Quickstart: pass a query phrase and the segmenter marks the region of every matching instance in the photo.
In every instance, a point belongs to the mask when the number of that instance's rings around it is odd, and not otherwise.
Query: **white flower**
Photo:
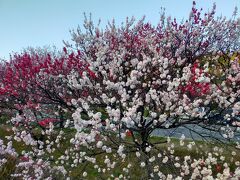
[[[111,148],[107,148],[106,151],[106,153],[111,153],[112,151],[112,149]]]
[[[179,168],[180,166],[180,164],[178,163],[173,164],[175,165],[175,167]]]
[[[162,155],[161,153],[157,153],[159,154],[157,155],[159,158],[163,156]]]
[[[162,161],[164,163],[166,163],[168,161],[168,157],[166,156],[165,156]]]
[[[140,166],[143,167],[145,167],[145,162],[141,162]]]
[[[77,104],[77,100],[76,99],[72,99],[71,101],[72,105],[76,106]]]
[[[102,148],[103,144],[103,142],[102,141],[98,141],[96,146],[98,147],[96,148]]]
[[[141,156],[140,152],[137,151],[136,154],[137,157],[140,157]]]
[[[150,158],[149,161],[150,162],[154,162],[155,160],[155,156],[154,156]]]
[[[240,177],[240,168],[239,167],[237,168],[236,169],[234,173],[236,177]]]
[[[151,148],[151,146],[147,146],[149,147],[146,147],[145,151],[146,149],[146,152],[150,152]]]
[[[167,180],[172,180],[173,179],[173,175],[172,174],[168,174],[167,176]]]
[[[87,176],[87,172],[83,172],[83,177],[86,177]]]
[[[124,145],[120,145],[117,152],[121,157],[123,155]]]
[[[139,62],[137,58],[133,59],[132,58],[131,63],[134,68],[138,63]]]

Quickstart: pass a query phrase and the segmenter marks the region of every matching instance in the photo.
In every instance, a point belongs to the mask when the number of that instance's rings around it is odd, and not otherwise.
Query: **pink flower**
[[[29,157],[23,156],[20,158],[20,160],[25,161],[29,161]]]
[[[59,120],[58,119],[50,118],[46,118],[38,122],[39,125],[43,127],[45,127],[49,126],[50,123],[58,122]]]
[[[133,136],[132,135],[132,132],[129,130],[126,131],[126,136],[129,137]]]

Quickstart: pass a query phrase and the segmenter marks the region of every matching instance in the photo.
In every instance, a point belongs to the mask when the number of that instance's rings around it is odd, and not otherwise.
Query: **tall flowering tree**
[[[21,54],[15,54],[10,61],[2,64],[1,71],[1,82],[0,92],[1,104],[6,104],[7,106],[1,109],[16,109],[22,114],[25,109],[31,110],[34,112],[40,112],[47,108],[59,109],[59,111],[72,111],[76,108],[70,104],[72,97],[80,97],[82,92],[77,90],[73,90],[68,86],[67,77],[73,70],[80,75],[83,71],[88,70],[89,65],[81,61],[81,56],[80,52],[75,54],[70,52],[68,53],[64,47],[63,51],[56,55],[38,50],[34,50],[26,51]]]
[[[71,32],[76,48],[66,42],[62,57],[54,59],[49,55],[39,57],[37,54],[26,54],[14,56],[14,63],[6,64],[0,91],[4,96],[13,97],[15,102],[22,103],[21,99],[28,102],[23,102],[24,107],[30,102],[44,104],[58,105],[67,111],[73,112],[72,117],[64,122],[65,130],[55,131],[51,118],[41,124],[50,124],[40,132],[45,138],[37,141],[28,130],[21,127],[13,127],[14,137],[8,137],[32,147],[28,152],[23,152],[23,162],[19,166],[26,170],[21,173],[15,173],[13,176],[36,177],[51,166],[60,171],[67,177],[74,173],[74,169],[80,167],[79,174],[82,178],[87,178],[89,172],[88,167],[93,171],[104,177],[119,179],[131,179],[136,169],[142,168],[142,179],[223,179],[240,177],[239,161],[235,162],[236,167],[233,171],[228,163],[224,163],[225,156],[220,156],[222,149],[217,147],[205,157],[192,158],[190,154],[180,158],[175,153],[175,144],[171,142],[170,138],[164,139],[157,138],[157,142],[151,135],[156,131],[171,130],[184,126],[204,139],[216,139],[220,141],[235,139],[234,145],[239,149],[239,129],[238,118],[240,110],[239,93],[240,80],[239,57],[236,53],[239,49],[240,21],[236,17],[236,10],[232,19],[228,20],[223,17],[215,18],[215,4],[212,10],[204,14],[196,8],[194,2],[188,20],[180,24],[174,19],[167,17],[162,13],[159,24],[155,27],[143,19],[137,22],[133,19],[127,19],[124,25],[117,27],[114,22],[110,23],[105,30],[95,27],[90,19],[86,19],[84,25],[86,32],[79,30]],[[41,167],[33,176],[25,173],[29,171],[31,165],[37,165]],[[219,132],[220,137],[201,132],[196,127],[210,131]],[[189,142],[186,147],[191,150],[196,142]],[[2,142],[0,146],[4,151],[4,155],[8,153],[5,146]],[[184,145],[184,134],[180,140],[180,146]],[[118,169],[119,173],[114,173],[114,169]],[[19,120],[17,116],[13,121]],[[66,141],[68,146],[63,146]],[[235,156],[236,152],[231,153]]]
[[[83,59],[90,64],[97,80],[92,81],[86,76],[84,81],[75,74],[70,77],[71,88],[80,88],[89,87],[91,91],[88,96],[77,99],[77,110],[73,115],[74,123],[77,133],[72,142],[76,144],[85,146],[90,149],[96,148],[107,153],[116,152],[123,160],[128,152],[135,152],[142,157],[142,166],[147,166],[147,174],[154,176],[149,164],[151,158],[155,159],[152,152],[160,142],[151,143],[150,136],[156,129],[173,129],[189,125],[191,131],[198,133],[203,138],[209,138],[209,134],[204,134],[194,129],[196,125],[211,131],[219,131],[224,138],[231,138],[238,136],[239,128],[236,120],[240,111],[239,92],[239,57],[234,58],[228,67],[218,75],[213,72],[219,62],[220,56],[227,52],[236,52],[239,47],[239,19],[235,19],[236,11],[232,19],[228,20],[224,17],[214,18],[215,10],[215,4],[211,11],[202,15],[202,10],[197,10],[194,3],[188,20],[183,23],[177,23],[176,19],[166,18],[163,12],[160,22],[156,28],[149,23],[142,21],[134,23],[134,19],[127,20],[125,25],[119,28],[112,22],[104,32],[94,26],[91,20],[86,20],[85,25],[86,32],[82,34],[79,29],[72,34],[76,47],[83,52]],[[82,112],[87,113],[87,118],[82,118]],[[228,127],[220,127],[229,121]],[[69,43],[65,44],[70,47]],[[80,81],[72,81],[76,79]]]

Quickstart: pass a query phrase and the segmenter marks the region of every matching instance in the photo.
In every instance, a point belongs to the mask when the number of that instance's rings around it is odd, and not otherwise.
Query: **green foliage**
[[[167,138],[163,137],[151,136],[149,142],[157,144],[156,149],[152,151],[152,155],[156,156],[158,152],[164,153],[168,153],[168,148],[174,144],[174,156],[178,156],[181,160],[186,156],[190,156],[196,159],[209,156],[206,152],[214,152],[214,147],[224,148],[223,154],[226,158],[226,162],[230,163],[230,168],[233,170],[237,166],[231,162],[231,152],[235,149],[226,143],[223,147],[223,144],[216,144],[212,142],[207,143],[202,141],[195,141],[195,146],[191,149],[189,149],[185,146],[180,146],[179,139],[175,138],[171,138],[171,142],[167,143]],[[88,175],[87,179],[107,179],[112,173],[115,177],[121,174],[123,168],[127,166],[130,163],[132,166],[130,174],[133,179],[146,178],[146,174],[144,169],[139,168],[140,159],[136,157],[135,152],[127,154],[126,160],[119,159],[113,154],[107,154],[110,160],[117,162],[116,166],[113,171],[111,170],[104,173],[98,173],[91,163],[84,162],[79,164],[79,166],[73,168],[69,167],[70,174],[71,178],[76,179],[81,175],[83,171],[87,171]],[[65,138],[61,140],[60,147],[56,147],[56,151],[53,153],[54,159],[58,159],[62,154],[70,145],[70,140],[76,133],[74,129],[70,128],[66,128],[62,130]],[[15,165],[18,159],[11,157],[7,157],[9,161],[0,169],[0,177],[5,177],[5,179],[11,179],[10,174],[14,172],[16,169]],[[167,165],[162,163],[156,162],[156,164],[160,166],[162,173],[173,173],[177,170],[175,166],[169,162]],[[30,147],[27,146],[20,142],[13,141],[13,146],[19,154],[23,150],[28,151]],[[12,134],[10,127],[5,125],[0,126],[0,138],[5,139],[4,137]],[[106,154],[101,154],[95,156],[97,160],[99,167],[104,167],[104,158]],[[41,129],[34,129],[32,133],[36,136],[41,136]],[[60,180],[64,178],[58,174],[54,174],[55,178]],[[192,140],[188,140],[183,141],[187,144],[192,142]],[[91,153],[98,152],[95,148]],[[235,156],[240,159],[240,153]],[[50,155],[46,153],[46,158]],[[222,167],[222,162],[218,162]],[[128,137],[129,143],[131,137]],[[44,137],[47,138],[55,138],[53,137]],[[72,160],[69,160],[70,165]],[[213,173],[217,173],[214,170]],[[81,150],[83,150],[83,146]],[[171,155],[168,156],[171,157]]]
[[[14,172],[16,168],[16,163],[17,159],[16,158],[11,156],[6,156],[8,157],[4,157],[8,160],[7,161],[3,166],[0,166],[0,179],[3,180],[3,179],[6,180],[10,180],[12,179],[11,174],[14,173]]]
[[[10,118],[9,115],[5,114],[0,114],[0,126],[2,124],[6,124],[7,121],[11,119]]]

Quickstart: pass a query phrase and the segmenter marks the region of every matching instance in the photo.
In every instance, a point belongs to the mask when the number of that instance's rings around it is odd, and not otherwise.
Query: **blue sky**
[[[126,16],[135,16],[138,20],[144,15],[146,15],[146,21],[150,21],[154,24],[158,24],[160,8],[162,7],[166,8],[166,14],[175,17],[180,20],[183,18],[187,18],[192,5],[192,0],[112,0],[34,0],[0,0],[0,58],[8,58],[10,53],[15,52],[20,52],[23,48],[27,48],[28,46],[37,47],[42,47],[48,45],[54,45],[59,48],[63,47],[62,40],[70,40],[71,38],[69,32],[70,29],[76,29],[77,25],[81,25],[83,21],[83,12],[91,13],[96,23],[100,17],[102,20],[101,26],[104,28],[108,20],[112,20],[114,18],[117,24],[119,24],[125,20]],[[207,11],[211,9],[213,2],[216,2],[217,6],[217,14],[221,14],[231,18],[231,16],[235,6],[240,7],[240,0],[197,0],[197,7],[202,8]]]

